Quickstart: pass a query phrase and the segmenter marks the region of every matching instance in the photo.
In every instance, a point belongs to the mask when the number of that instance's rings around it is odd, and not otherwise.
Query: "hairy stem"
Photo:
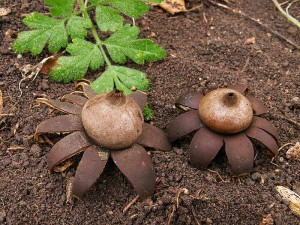
[[[300,29],[300,22],[289,14],[288,13],[287,11],[286,13],[278,2],[277,0],[272,0],[275,5],[280,12],[291,22],[295,25],[299,27]]]
[[[88,8],[90,7],[86,7],[83,0],[78,0],[79,5],[81,10],[80,11],[82,12],[86,19],[88,19],[92,25],[91,30],[94,38],[103,56],[105,61],[109,68],[111,65],[111,63],[105,52],[103,48],[103,44],[97,33],[96,29],[88,13]]]

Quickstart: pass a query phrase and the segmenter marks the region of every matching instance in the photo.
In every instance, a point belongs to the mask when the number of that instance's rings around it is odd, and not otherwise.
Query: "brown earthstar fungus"
[[[179,97],[176,102],[176,106],[186,111],[174,119],[168,126],[168,138],[172,142],[192,132],[197,130],[189,146],[189,155],[191,164],[196,168],[207,167],[224,145],[225,150],[233,175],[241,175],[250,172],[253,166],[254,160],[254,148],[251,141],[255,140],[261,143],[270,150],[275,156],[278,152],[278,134],[274,126],[267,120],[259,116],[268,112],[262,102],[249,93],[247,86],[243,85],[235,85],[228,88],[222,88],[211,91],[203,95],[200,91],[189,92]]]
[[[50,142],[45,134],[69,133],[68,135],[53,145],[50,151],[47,155],[47,162],[50,170],[54,171],[56,167],[70,158],[78,154],[84,152],[77,168],[75,176],[72,183],[72,196],[79,198],[94,184],[103,171],[110,156],[115,164],[133,185],[136,191],[141,198],[146,198],[154,194],[156,176],[153,167],[151,158],[146,151],[144,147],[152,148],[163,151],[167,151],[171,150],[171,145],[165,133],[157,127],[144,122],[142,111],[147,101],[147,97],[144,93],[137,91],[125,96],[122,92],[114,91],[107,93],[96,94],[89,86],[84,83],[79,83],[78,86],[82,88],[85,97],[78,94],[68,94],[64,96],[59,100],[38,99],[37,101],[43,103],[68,114],[55,117],[45,120],[36,127],[35,139],[40,142]]]

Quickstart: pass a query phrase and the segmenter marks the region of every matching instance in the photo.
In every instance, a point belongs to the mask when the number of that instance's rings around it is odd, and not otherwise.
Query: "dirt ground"
[[[122,212],[124,208],[136,195],[132,186],[111,161],[98,181],[82,199],[71,204],[66,203],[66,183],[75,173],[76,165],[62,173],[51,174],[47,168],[45,157],[51,146],[45,144],[37,144],[32,137],[36,127],[41,121],[59,114],[45,106],[37,107],[35,99],[42,96],[57,98],[74,90],[74,83],[58,84],[40,75],[33,81],[24,81],[21,86],[23,93],[21,98],[18,83],[22,77],[19,67],[29,64],[34,65],[50,54],[46,50],[39,57],[24,53],[21,58],[11,51],[11,45],[18,32],[26,29],[22,22],[22,15],[34,11],[45,12],[46,8],[42,1],[16,0],[2,0],[0,6],[12,8],[12,12],[8,15],[0,18],[0,88],[3,92],[4,104],[4,113],[13,115],[0,118],[0,223],[12,225],[20,224],[168,224],[212,224],[259,224],[269,213],[276,224],[300,224],[299,220],[282,200],[276,195],[275,186],[282,185],[300,194],[300,161],[285,158],[285,153],[289,146],[284,147],[271,165],[271,157],[266,148],[256,145],[257,154],[253,171],[248,175],[238,178],[233,178],[230,173],[227,160],[224,153],[219,154],[208,170],[199,170],[190,166],[187,151],[191,136],[186,137],[174,143],[173,151],[165,153],[153,151],[151,153],[158,179],[155,196],[151,200],[135,202],[126,212]],[[205,91],[238,83],[247,84],[254,94],[265,103],[269,112],[266,116],[278,129],[280,136],[280,145],[299,141],[299,126],[291,121],[299,121],[300,103],[300,51],[252,21],[210,4],[205,6],[189,12],[171,16],[157,8],[153,8],[150,13],[137,21],[137,25],[141,27],[142,36],[149,37],[166,49],[168,54],[165,60],[140,66],[128,62],[129,67],[136,68],[147,73],[152,83],[152,87],[149,97],[154,113],[153,124],[165,130],[168,123],[182,112],[174,107],[174,101],[181,94],[189,90],[198,90]],[[262,0],[244,1],[233,1],[229,6],[243,11],[296,43],[300,44],[300,30],[284,18],[276,9],[271,1]],[[188,9],[201,5],[201,1],[191,0],[186,5]],[[176,196],[182,188],[186,188],[190,194],[181,193],[176,207]],[[255,36],[255,43],[251,45],[244,45],[245,40]],[[93,80],[97,77],[97,73],[91,71],[86,78]],[[299,17],[300,5],[293,10]],[[10,29],[12,36],[9,38],[4,35]]]

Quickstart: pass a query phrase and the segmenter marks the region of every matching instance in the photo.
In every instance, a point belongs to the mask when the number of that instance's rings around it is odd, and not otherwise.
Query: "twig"
[[[216,171],[209,169],[207,169],[208,171],[213,173],[217,174],[219,178],[220,178],[222,182],[226,183],[230,182],[225,180],[224,180],[220,174]]]
[[[139,198],[139,195],[138,195],[130,201],[124,208],[122,212],[124,213],[128,211],[128,210],[132,205],[136,203]]]
[[[168,223],[166,224],[170,225],[173,217],[176,210],[176,206],[174,205],[172,205],[172,211],[168,218]]]
[[[287,8],[286,7],[286,11],[284,11],[280,4],[279,4],[277,0],[272,0],[275,5],[277,8],[283,15],[284,16],[291,22],[295,25],[300,28],[300,22],[289,14],[288,12],[288,8],[292,5],[290,4],[293,4],[293,2],[289,4]]]
[[[8,114],[0,114],[0,117],[5,116],[14,116],[14,114],[10,113]]]
[[[294,145],[294,143],[286,143],[282,145],[277,151],[279,152],[285,147],[290,145]],[[277,164],[273,163],[274,160],[276,156],[274,156],[273,158],[272,156],[271,163],[273,164],[277,166],[279,166]]]
[[[277,115],[277,116],[290,122],[293,123],[293,124],[298,126],[299,127],[300,127],[300,123],[291,119],[288,118],[281,115]]]
[[[276,36],[281,39],[285,41],[293,46],[297,49],[300,49],[300,46],[293,42],[289,39],[265,25],[258,19],[253,18],[247,15],[240,10],[233,9],[223,4],[219,3],[216,2],[212,0],[208,0],[211,4],[225,9],[237,15],[239,15],[245,17],[245,18],[250,20],[256,23]]]

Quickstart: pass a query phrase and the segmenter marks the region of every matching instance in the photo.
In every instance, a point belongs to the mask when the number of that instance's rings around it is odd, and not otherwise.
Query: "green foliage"
[[[150,106],[149,107],[149,103],[147,103],[143,111],[144,118],[147,122],[148,121],[152,120],[153,116],[153,112]]]
[[[137,18],[145,14],[150,9],[146,2],[153,2],[158,3],[162,0],[89,0],[85,7],[83,0],[77,0],[79,7],[76,12],[75,0],[43,0],[49,5],[50,17],[37,13],[33,13],[27,16],[23,21],[26,26],[32,30],[21,32],[13,45],[13,50],[18,53],[30,52],[34,55],[41,53],[47,45],[49,52],[57,52],[65,48],[69,55],[59,57],[58,61],[58,65],[54,67],[49,76],[57,82],[69,82],[83,78],[89,69],[95,70],[106,65],[106,69],[99,78],[94,81],[90,86],[97,92],[106,92],[116,88],[123,91],[126,95],[136,89],[147,91],[150,87],[150,83],[146,76],[143,72],[123,66],[118,66],[112,65],[111,60],[115,63],[123,64],[126,63],[128,58],[138,64],[143,64],[147,61],[155,61],[165,58],[166,52],[162,48],[147,39],[138,39],[140,31],[138,27],[123,23],[125,15],[130,17]],[[111,35],[105,40],[101,40],[98,34],[97,28],[102,32],[108,32],[106,36]],[[89,14],[90,10],[95,10],[95,25]],[[89,33],[94,37],[86,39]]]

